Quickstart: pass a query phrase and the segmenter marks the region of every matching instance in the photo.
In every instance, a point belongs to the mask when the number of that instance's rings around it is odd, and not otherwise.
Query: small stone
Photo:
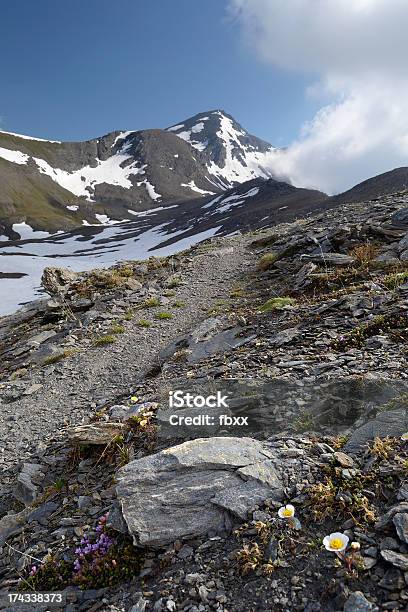
[[[100,422],[96,422],[91,424],[78,426],[68,432],[68,437],[71,443],[79,444],[100,445],[105,445],[110,443],[117,436],[122,435],[126,427],[121,423]]]
[[[391,568],[386,571],[383,577],[378,584],[380,587],[390,591],[395,591],[404,588],[405,582],[401,571],[395,568]]]
[[[46,502],[37,508],[29,514],[28,519],[28,523],[35,521],[41,525],[46,526],[48,522],[48,517],[54,512],[58,509],[59,505],[54,502]]]
[[[394,515],[393,520],[399,539],[404,542],[408,544],[408,513],[398,513]]]
[[[375,558],[369,557],[362,557],[363,562],[366,570],[372,569],[377,563],[377,561]]]
[[[88,508],[92,503],[92,497],[88,496],[79,496],[78,501],[78,507],[80,510],[84,510]]]
[[[265,549],[264,558],[267,563],[276,561],[276,560],[278,556],[278,541],[274,538],[272,537],[269,542]]]
[[[36,383],[38,384],[34,384],[29,387],[24,391],[23,395],[28,396],[32,395],[41,389],[43,386],[42,384]]]
[[[199,596],[203,603],[206,603],[208,600],[209,591],[208,590],[204,585],[201,585],[198,590],[198,592]]]
[[[396,552],[389,550],[382,550],[381,555],[385,561],[389,562],[396,567],[404,571],[408,571],[408,555]]]
[[[186,559],[190,558],[193,554],[194,552],[193,548],[187,545],[186,545],[182,547],[177,556],[181,559]]]
[[[334,456],[336,460],[342,467],[347,468],[352,468],[354,465],[354,460],[348,455],[340,451],[334,452]]]
[[[383,550],[391,550],[395,551],[399,549],[399,545],[396,539],[391,537],[385,537],[380,543],[380,549]]]
[[[23,528],[26,522],[29,511],[26,509],[16,514],[10,514],[6,515],[0,519],[0,548],[3,546],[9,536],[14,535],[20,532]]]
[[[344,612],[374,612],[378,610],[377,606],[369,602],[361,591],[357,591],[351,594],[345,603],[344,608],[343,607]]]
[[[129,612],[145,612],[146,606],[148,602],[148,600],[143,598],[144,597],[140,596],[137,602],[132,607]]]
[[[38,487],[33,481],[42,479],[44,475],[41,470],[42,468],[41,464],[28,463],[24,463],[21,471],[17,478],[17,482],[13,492],[14,496],[18,500],[26,505],[31,505],[38,495]]]

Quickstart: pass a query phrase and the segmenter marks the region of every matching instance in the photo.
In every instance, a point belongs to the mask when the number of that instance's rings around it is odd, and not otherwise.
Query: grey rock
[[[35,483],[36,476],[40,481],[44,476],[42,470],[42,466],[39,464],[24,463],[21,471],[17,477],[17,481],[13,493],[15,498],[26,505],[30,505],[37,498],[38,492],[38,487]]]
[[[311,262],[310,262],[303,265],[297,274],[294,281],[294,291],[298,291],[307,287],[311,282],[311,276],[315,270],[316,270],[317,266]]]
[[[376,437],[382,438],[387,436],[394,437],[401,436],[408,428],[408,412],[402,409],[399,409],[380,413],[374,418],[355,430],[350,439],[345,446],[344,450],[350,453],[356,452]]]
[[[382,550],[381,553],[382,558],[396,567],[404,571],[408,571],[408,555],[389,550]]]
[[[264,559],[266,563],[276,561],[278,557],[278,541],[273,537],[272,537],[265,548]]]
[[[146,608],[146,606],[149,600],[145,599],[141,596],[140,596],[137,602],[132,607],[129,612],[144,612]]]
[[[293,328],[285,329],[271,336],[269,340],[270,344],[276,347],[279,347],[290,343],[297,338],[301,336],[300,330],[296,327]]]
[[[392,591],[400,590],[405,587],[405,582],[401,571],[395,568],[389,568],[386,572],[380,582],[378,583],[381,588]]]
[[[399,546],[399,544],[395,538],[390,537],[386,537],[380,541],[380,549],[383,550],[387,549],[392,550],[398,550]]]
[[[408,544],[408,513],[398,513],[394,515],[393,520],[399,539],[404,542]]]
[[[407,250],[408,248],[408,233],[399,241],[398,245],[399,249],[403,252]]]
[[[399,227],[408,227],[408,208],[403,208],[395,212],[391,217],[391,222],[394,226]]]
[[[172,543],[176,540],[205,535],[210,532],[223,533],[231,528],[233,515],[245,519],[253,506],[267,499],[281,500],[282,492],[280,479],[271,461],[271,452],[264,444],[249,438],[232,438],[224,437],[193,440],[132,462],[120,470],[117,475],[117,494],[124,518],[136,544],[159,547]]]
[[[364,557],[363,555],[362,559],[364,564],[364,568],[367,570],[371,569],[377,564],[377,560],[375,558],[369,557]]]
[[[56,331],[52,330],[48,330],[40,333],[32,337],[28,340],[28,344],[33,347],[38,346],[56,335]]]
[[[408,512],[408,502],[402,502],[392,508],[386,513],[380,517],[375,524],[375,528],[378,530],[382,530],[390,524],[393,518],[397,513]]]
[[[361,591],[357,591],[352,593],[347,600],[343,608],[344,612],[376,612],[379,608],[375,605],[369,602]]]
[[[350,468],[354,466],[354,461],[351,457],[344,453],[340,451],[338,451],[334,453],[334,457],[341,466],[346,468]]]
[[[189,345],[190,352],[187,358],[189,362],[194,363],[218,354],[223,354],[229,352],[233,349],[244,345],[256,337],[254,334],[242,335],[242,327],[235,327],[235,328],[223,331],[217,334],[216,334],[206,341],[202,340],[199,342],[191,342]]]
[[[26,396],[32,395],[41,389],[42,389],[43,385],[38,383],[36,383],[27,388],[24,392],[23,395]]]
[[[79,510],[86,510],[92,503],[92,497],[88,496],[79,496],[78,499],[78,506]]]
[[[116,419],[121,421],[125,421],[133,417],[138,415],[145,410],[154,409],[157,407],[157,403],[146,402],[141,404],[125,405],[116,405],[112,406],[109,410],[109,414],[111,418]]]
[[[326,253],[306,254],[301,256],[301,259],[309,261],[316,263],[339,266],[343,266],[352,264],[354,262],[354,258],[348,255],[343,254],[339,253],[332,253],[328,252]]]
[[[28,515],[27,522],[30,523],[36,521],[41,525],[46,526],[48,522],[48,517],[59,508],[58,504],[54,502],[46,502],[37,508],[32,512]]]
[[[10,514],[6,515],[0,519],[0,548],[3,546],[7,539],[7,538],[20,532],[24,527],[26,523],[29,512],[30,510],[26,509],[16,514]]]
[[[42,285],[44,288],[51,296],[64,294],[69,287],[69,286],[78,276],[78,274],[66,268],[45,267],[41,280]]]
[[[100,422],[96,422],[91,424],[78,426],[68,431],[68,439],[73,443],[78,444],[105,445],[110,443],[117,436],[122,434],[126,427],[122,423]]]

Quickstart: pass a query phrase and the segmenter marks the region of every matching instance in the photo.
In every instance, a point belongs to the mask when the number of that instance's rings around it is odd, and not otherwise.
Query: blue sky
[[[0,46],[1,56],[0,116],[2,129],[51,139],[80,140],[95,137],[116,129],[137,129],[168,126],[199,112],[219,107],[229,112],[249,131],[279,146],[288,144],[295,138],[303,122],[313,116],[318,106],[305,95],[306,77],[282,70],[260,60],[253,49],[244,42],[239,24],[226,17],[226,3],[222,0],[26,0],[17,0],[2,5]]]

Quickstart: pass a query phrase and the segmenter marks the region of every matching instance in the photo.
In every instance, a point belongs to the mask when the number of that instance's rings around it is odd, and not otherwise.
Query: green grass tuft
[[[276,262],[278,257],[276,253],[270,252],[272,253],[267,253],[263,255],[260,259],[258,263],[258,269],[262,271],[265,271],[269,269]]]
[[[150,326],[152,325],[151,321],[144,319],[139,319],[137,323],[139,327],[146,328],[152,327]]]
[[[118,324],[114,324],[110,329],[110,332],[113,334],[123,334],[125,331],[125,327],[122,325]]]
[[[114,343],[116,340],[116,336],[112,334],[106,334],[108,335],[99,336],[99,337],[95,339],[95,345],[99,346],[101,345],[105,345]]]
[[[276,310],[280,310],[288,306],[293,306],[296,304],[296,300],[294,298],[286,297],[277,297],[275,298],[271,298],[260,307],[260,312],[268,312]]]
[[[60,353],[56,354],[49,357],[45,359],[42,363],[42,365],[46,366],[47,365],[51,365],[60,361],[66,358],[68,358],[80,351],[77,349],[67,349]]]
[[[155,318],[162,320],[172,319],[174,315],[168,312],[159,312],[155,314]]]

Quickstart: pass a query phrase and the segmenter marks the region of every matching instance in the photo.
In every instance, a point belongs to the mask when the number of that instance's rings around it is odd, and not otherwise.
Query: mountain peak
[[[271,144],[256,137],[247,132],[231,115],[220,109],[200,113],[180,123],[171,126],[166,130],[175,134],[200,152],[206,159],[209,173],[213,176],[217,187],[228,188],[236,184],[259,177],[264,178],[270,178],[274,176],[268,168],[270,161],[270,156],[274,149]]]

